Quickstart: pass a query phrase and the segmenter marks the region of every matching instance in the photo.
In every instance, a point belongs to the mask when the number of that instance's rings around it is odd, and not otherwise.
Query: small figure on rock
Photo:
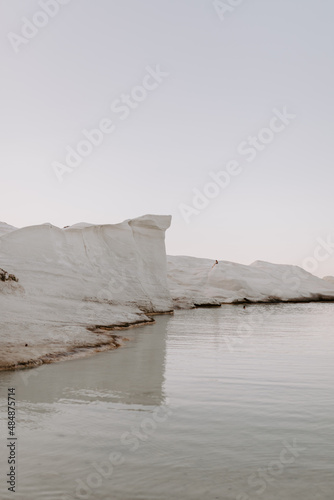
[[[212,269],[218,264],[218,260],[216,260],[212,267]]]

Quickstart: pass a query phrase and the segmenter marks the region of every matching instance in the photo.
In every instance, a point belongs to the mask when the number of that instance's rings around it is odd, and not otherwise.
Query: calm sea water
[[[1,474],[0,499],[45,500],[93,499],[98,500],[212,500],[217,499],[232,500],[334,500],[334,393],[334,304],[323,304],[300,304],[237,306],[177,312],[174,316],[159,316],[155,325],[130,330],[124,333],[130,340],[123,348],[79,360],[58,363],[20,372],[0,373],[1,415],[1,443],[0,454]],[[17,425],[18,480],[16,494],[7,491],[6,398],[8,387],[16,387],[18,416]]]

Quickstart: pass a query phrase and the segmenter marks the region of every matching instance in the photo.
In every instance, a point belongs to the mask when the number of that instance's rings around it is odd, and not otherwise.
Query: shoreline
[[[156,320],[151,316],[169,315],[173,315],[175,310],[167,311],[146,313],[145,315],[151,319],[137,320],[132,323],[126,322],[122,324],[100,325],[95,325],[85,326],[86,330],[97,335],[109,336],[103,341],[97,339],[96,343],[86,343],[69,346],[68,350],[48,353],[42,355],[25,361],[21,361],[8,365],[0,364],[0,372],[30,369],[36,368],[48,364],[85,358],[103,352],[114,350],[123,347],[124,343],[130,339],[114,334],[107,332],[123,331],[131,329],[155,324]],[[293,300],[251,301],[248,299],[241,301],[229,303],[212,304],[208,303],[204,304],[197,304],[192,307],[186,308],[180,308],[179,310],[222,307],[225,305],[233,306],[244,305],[254,306],[259,305],[297,304],[316,303],[320,302],[325,303],[334,302],[334,298],[324,299],[313,299],[305,298],[305,300]]]
[[[132,323],[126,322],[122,324],[102,325],[96,325],[86,326],[86,330],[97,335],[109,336],[105,341],[98,340],[94,344],[86,343],[70,346],[67,351],[52,352],[24,361],[23,360],[9,365],[0,364],[0,372],[22,370],[40,367],[45,364],[49,364],[77,359],[81,359],[97,353],[118,349],[123,346],[125,342],[130,341],[126,337],[122,337],[118,335],[107,333],[110,332],[127,330],[134,328],[156,324],[155,319],[151,318],[148,320],[137,320]],[[157,315],[174,314],[174,311],[146,313],[148,317]]]

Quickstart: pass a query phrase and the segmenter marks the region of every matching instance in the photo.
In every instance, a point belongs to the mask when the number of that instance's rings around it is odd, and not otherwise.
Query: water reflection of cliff
[[[0,382],[1,392],[11,386],[16,387],[18,398],[22,410],[34,407],[38,412],[38,404],[52,405],[60,400],[64,403],[96,402],[117,403],[128,405],[150,405],[155,406],[163,404],[165,399],[164,391],[167,324],[170,318],[169,316],[158,317],[155,325],[132,329],[119,333],[131,340],[117,350],[94,355],[83,359],[44,365],[36,369],[11,372],[0,372]]]

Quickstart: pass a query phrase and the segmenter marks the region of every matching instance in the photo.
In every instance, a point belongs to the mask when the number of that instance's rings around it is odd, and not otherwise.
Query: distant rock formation
[[[249,303],[334,301],[334,278],[329,277],[322,279],[311,274],[298,266],[273,264],[267,262],[257,261],[250,265],[244,265],[226,261],[219,261],[219,265],[212,266],[213,260],[184,256],[168,256],[168,281],[175,308],[187,308],[202,306],[213,306],[217,303]]]

